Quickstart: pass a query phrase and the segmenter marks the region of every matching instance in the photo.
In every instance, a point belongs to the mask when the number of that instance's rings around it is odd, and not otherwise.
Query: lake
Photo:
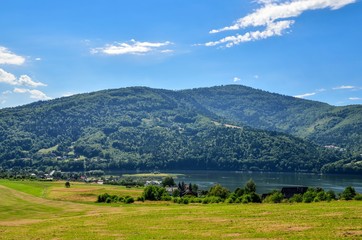
[[[338,193],[343,191],[346,186],[353,186],[357,192],[362,193],[362,176],[356,175],[324,175],[312,174],[290,173],[271,173],[249,172],[218,171],[179,171],[176,173],[182,173],[182,176],[178,176],[175,180],[176,183],[183,181],[186,183],[194,183],[198,185],[200,189],[208,189],[212,186],[218,183],[233,191],[238,187],[243,187],[248,180],[252,178],[256,184],[258,193],[266,193],[275,189],[279,190],[283,187],[288,186],[297,186],[320,187],[326,190],[332,190]]]

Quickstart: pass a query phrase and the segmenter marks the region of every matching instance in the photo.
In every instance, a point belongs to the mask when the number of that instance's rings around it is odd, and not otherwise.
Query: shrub
[[[180,196],[180,192],[179,189],[174,189],[172,193],[172,196],[175,197],[179,197]]]
[[[267,196],[264,200],[264,202],[273,203],[278,203],[282,202],[282,201],[284,197],[282,193],[278,191],[274,191],[271,195]]]
[[[252,199],[250,194],[245,194],[240,198],[242,199],[241,202],[245,204],[248,203],[252,202]]]
[[[314,200],[316,202],[322,201],[326,201],[327,200],[327,196],[325,192],[323,191],[319,191],[321,192],[318,192]]]
[[[362,194],[356,194],[356,197],[355,195],[354,200],[362,201]]]
[[[144,202],[145,200],[143,196],[141,196],[137,198],[137,202],[138,201]]]
[[[129,196],[128,196],[124,198],[124,202],[127,204],[133,203],[134,202],[134,198]]]
[[[161,198],[162,201],[171,201],[172,199],[172,197],[168,195],[163,195]]]
[[[219,184],[216,185],[210,188],[209,193],[208,191],[208,196],[212,196],[221,198],[222,199],[226,199],[229,195],[230,194],[229,190]]]
[[[153,186],[148,186],[144,189],[143,196],[145,200],[148,200],[154,201],[161,200],[163,195],[168,195],[166,191],[163,187]]]
[[[254,192],[253,191],[250,195],[251,197],[251,201],[254,203],[261,203],[261,197],[257,194]]]
[[[340,196],[342,198],[340,199],[347,200],[351,200],[356,196],[356,192],[354,188],[350,186],[348,186],[348,188],[347,186],[343,192],[342,192]]]
[[[303,201],[303,197],[302,194],[294,194],[293,197],[292,196],[289,200],[289,202],[294,203],[294,202],[297,203],[301,203]]]
[[[335,200],[336,199],[336,195],[334,191],[330,190],[326,192],[326,200],[328,201]]]
[[[306,203],[310,203],[314,201],[317,195],[317,194],[314,189],[311,188],[307,190],[308,191],[304,193],[303,196],[303,202]]]

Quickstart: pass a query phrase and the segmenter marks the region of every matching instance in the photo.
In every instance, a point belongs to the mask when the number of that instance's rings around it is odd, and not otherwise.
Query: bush
[[[219,184],[216,185],[210,188],[209,193],[208,191],[208,196],[212,196],[221,198],[222,199],[226,199],[229,195],[230,194],[229,190]]]
[[[340,196],[342,198],[340,199],[347,200],[351,200],[356,196],[356,192],[354,188],[350,186],[348,186],[348,188],[347,186],[343,192],[342,192]]]
[[[107,193],[103,193],[105,194],[98,195],[97,200],[97,202],[102,203],[102,202],[107,203],[116,203],[118,202],[133,203],[134,201],[133,197],[127,196],[125,198],[115,195],[110,195]]]
[[[172,197],[168,195],[163,195],[161,198],[162,201],[171,201],[172,199]]]
[[[362,194],[356,194],[356,197],[355,195],[354,200],[362,201]]]
[[[318,192],[314,200],[316,202],[322,201],[326,201],[327,200],[327,196],[325,192],[323,191],[319,191],[321,192]]]
[[[301,203],[303,201],[303,197],[302,194],[294,194],[293,197],[292,196],[289,200],[289,202],[294,203]]]
[[[308,191],[304,193],[303,196],[303,202],[306,203],[310,203],[314,201],[317,195],[316,191],[313,189],[311,188],[307,190]]]
[[[240,201],[244,204],[252,202],[252,199],[250,194],[244,194],[241,198],[242,200]]]
[[[264,202],[271,203],[281,203],[284,197],[282,193],[278,191],[274,191],[271,195],[267,196],[264,200]]]
[[[145,200],[143,196],[141,196],[137,198],[137,202],[138,201],[144,202]]]
[[[330,190],[326,192],[326,199],[327,201],[336,200],[336,195],[334,191]]]
[[[202,201],[203,204],[214,203],[218,203],[222,202],[222,199],[220,197],[212,196],[207,196],[209,197],[205,197]]]
[[[254,192],[253,192],[250,194],[251,198],[251,202],[256,203],[261,203],[261,197],[257,194]]]
[[[161,197],[168,195],[168,194],[165,189],[166,188],[155,186],[148,186],[144,189],[143,196],[145,200],[148,200],[155,201],[160,200],[163,198]]]

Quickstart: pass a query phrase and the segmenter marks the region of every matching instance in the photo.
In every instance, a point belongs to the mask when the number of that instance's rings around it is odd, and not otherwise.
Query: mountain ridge
[[[250,111],[252,101],[246,97],[256,95],[269,101],[286,102],[290,101],[292,97],[285,98],[280,95],[235,85],[176,91],[143,87],[133,87],[105,90],[56,99],[44,102],[38,102],[14,108],[0,109],[0,163],[3,168],[24,167],[41,169],[54,168],[69,171],[73,170],[82,171],[86,160],[88,169],[183,169],[216,169],[235,170],[317,172],[323,171],[332,172],[358,172],[362,169],[357,153],[324,148],[309,140],[268,129],[264,130],[257,129],[242,118],[242,114],[238,115],[236,106],[244,106],[242,100],[250,107],[239,112]],[[307,103],[315,107],[320,105],[324,108],[327,104],[309,102]],[[205,89],[215,92],[205,95]],[[270,111],[257,116],[270,115]],[[230,101],[229,97],[234,97],[235,101]],[[244,97],[238,100],[239,95]],[[259,105],[264,103],[259,100]],[[224,104],[219,106],[215,103]]]

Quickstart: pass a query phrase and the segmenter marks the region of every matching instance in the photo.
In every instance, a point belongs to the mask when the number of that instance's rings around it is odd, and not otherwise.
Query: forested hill
[[[19,107],[0,110],[0,163],[3,168],[19,167],[46,170],[55,168],[65,171],[79,171],[101,169],[105,170],[146,169],[215,169],[238,170],[287,171],[298,171],[357,172],[361,171],[359,155],[352,155],[347,151],[341,151],[320,147],[303,139],[280,133],[253,129],[242,123],[242,119],[237,117],[236,102],[215,107],[217,96],[223,104],[232,98],[227,96],[229,91],[231,96],[244,95],[240,90],[245,90],[260,92],[261,99],[267,96],[275,97],[282,101],[283,97],[238,86],[226,86],[209,89],[212,94],[208,93],[206,88],[187,91],[172,91],[140,87],[136,87],[102,91],[35,103]],[[307,102],[306,104],[314,104],[330,109],[334,108],[324,104]],[[295,98],[287,98],[294,102]]]
[[[191,96],[207,109],[218,115],[244,124],[255,128],[282,132],[306,139],[323,146],[330,145],[362,153],[362,105],[357,105],[338,107],[319,102],[306,100],[262,91],[239,85],[228,85],[219,87],[192,89],[183,92]]]

